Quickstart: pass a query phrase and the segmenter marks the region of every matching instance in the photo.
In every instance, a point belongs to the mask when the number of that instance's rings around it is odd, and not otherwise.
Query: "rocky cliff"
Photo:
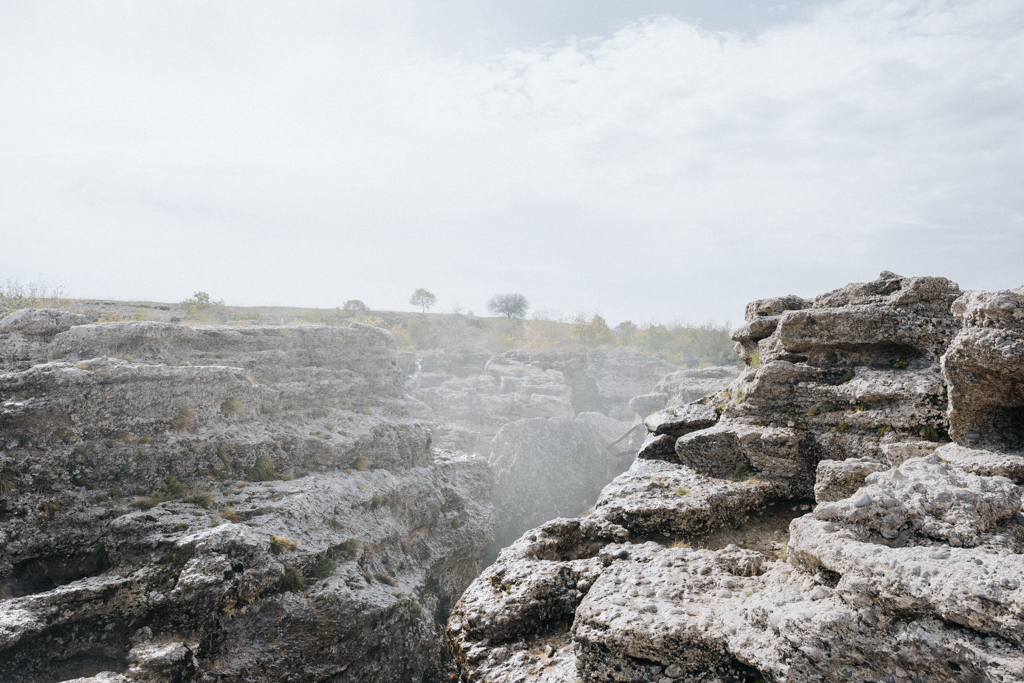
[[[450,617],[446,635],[467,681],[748,681],[1024,681],[1024,531],[1019,484],[1024,483],[1024,290],[967,294],[943,278],[906,278],[884,272],[875,282],[851,285],[809,300],[793,296],[754,301],[747,308],[746,323],[732,334],[748,367],[726,390],[696,403],[669,407],[646,418],[647,438],[633,466],[605,488],[591,515],[548,522],[518,538],[467,590]]]
[[[507,353],[499,355],[427,353],[403,358],[410,375],[408,385],[415,415],[429,424],[437,444],[457,451],[486,453],[495,475],[493,499],[496,516],[495,540],[482,557],[485,566],[495,559],[498,553],[528,529],[555,517],[579,515],[594,504],[603,486],[628,468],[643,440],[641,428],[628,431],[653,410],[688,402],[725,387],[739,372],[733,367],[678,370],[666,361],[634,349],[624,348],[588,353]]]
[[[77,316],[52,311],[19,311],[0,322],[0,472],[0,680],[46,683],[87,676],[94,681],[430,681],[445,677],[440,632],[452,605],[477,571],[477,558],[492,538],[491,471],[483,459],[430,449],[428,430],[408,414],[391,334],[359,323],[343,327],[183,327],[161,323],[84,324]]]

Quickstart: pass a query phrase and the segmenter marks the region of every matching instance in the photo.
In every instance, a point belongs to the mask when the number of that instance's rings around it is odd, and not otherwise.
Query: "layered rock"
[[[962,295],[954,284],[940,278],[905,278],[884,272],[876,282],[848,286],[815,298],[783,297],[753,302],[734,337],[749,366],[728,389],[698,402],[655,413],[644,420],[649,434],[637,462],[605,488],[591,515],[548,523],[518,539],[468,589],[449,620],[448,639],[468,681],[823,681],[842,680],[1015,681],[1024,679],[1021,605],[1024,600],[1024,519],[1020,511],[1023,467],[1017,449],[1018,292]]]
[[[43,330],[30,347],[15,339],[23,368],[0,376],[0,539],[5,549],[0,569],[5,591],[0,607],[0,668],[29,683],[85,677],[123,681],[435,680],[444,676],[440,629],[453,602],[477,572],[477,558],[492,539],[491,473],[484,459],[430,449],[428,430],[408,414],[391,334],[368,326],[191,328],[159,323],[114,323]],[[47,319],[50,313],[22,314],[15,321]]]

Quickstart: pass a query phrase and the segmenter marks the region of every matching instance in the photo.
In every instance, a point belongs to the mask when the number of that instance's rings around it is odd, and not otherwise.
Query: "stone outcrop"
[[[372,327],[182,327],[161,323],[78,324],[74,317],[43,311],[14,314],[0,324],[14,369],[0,376],[0,578],[0,679],[37,683],[88,677],[92,681],[353,681],[438,680],[445,677],[441,630],[451,606],[477,572],[477,558],[492,540],[491,471],[482,458],[430,449],[428,429],[408,414],[392,335]]]
[[[517,539],[468,589],[449,619],[447,637],[467,681],[754,681],[1024,681],[1024,558],[1019,407],[1020,291],[965,294],[943,278],[906,278],[884,272],[877,281],[849,286],[809,300],[791,296],[752,302],[744,325],[732,333],[748,367],[727,389],[688,405],[654,413],[645,420],[647,439],[635,463],[605,488],[591,514],[549,522]]]
[[[557,516],[575,516],[593,505],[603,486],[627,468],[643,441],[643,430],[637,419],[669,404],[677,406],[724,387],[739,373],[736,368],[709,368],[679,371],[662,359],[628,348],[589,353],[508,353],[492,356],[485,353],[446,354],[433,352],[405,356],[412,414],[429,424],[435,445],[457,451],[486,453],[495,472],[496,538],[483,557],[485,566],[495,559],[498,551],[532,527]]]

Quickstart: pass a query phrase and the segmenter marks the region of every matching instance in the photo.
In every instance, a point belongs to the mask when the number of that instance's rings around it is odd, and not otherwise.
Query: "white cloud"
[[[402,308],[414,287],[432,287],[447,307],[458,302],[480,311],[493,292],[522,291],[541,307],[601,309],[612,320],[734,317],[747,299],[792,291],[808,295],[889,269],[916,274],[944,274],[976,288],[1018,286],[1023,245],[1024,25],[1013,0],[875,2],[858,0],[826,6],[807,20],[744,34],[713,33],[668,17],[633,24],[609,38],[520,50],[471,61],[443,55],[417,3],[320,5],[301,13],[292,5],[77,5],[8,7],[0,26],[0,145],[7,161],[0,169],[0,274],[30,280],[41,274],[83,295],[181,299],[200,287],[234,302],[334,305],[354,296],[380,307]]]

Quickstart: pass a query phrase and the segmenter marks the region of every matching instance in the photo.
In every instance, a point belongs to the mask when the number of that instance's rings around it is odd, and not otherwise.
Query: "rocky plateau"
[[[465,682],[781,682],[1024,681],[1024,517],[1021,513],[1024,451],[1024,288],[998,292],[964,292],[943,277],[902,277],[885,271],[876,281],[844,287],[809,300],[790,295],[749,303],[744,324],[732,333],[747,368],[723,390],[693,402],[667,405],[645,418],[646,437],[629,469],[605,487],[591,512],[547,521],[515,540],[468,588],[450,615],[446,635]]]

